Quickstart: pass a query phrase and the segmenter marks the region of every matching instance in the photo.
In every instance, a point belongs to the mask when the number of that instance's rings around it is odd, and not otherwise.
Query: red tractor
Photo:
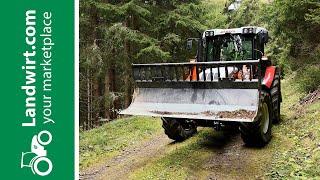
[[[192,38],[188,39],[187,47],[191,49],[193,40],[198,41],[197,59],[189,63],[132,64],[133,74],[136,86],[131,105],[120,114],[154,116],[160,116],[163,122],[163,127],[168,137],[177,141],[182,141],[193,135],[197,130],[197,126],[213,127],[217,130],[232,128],[239,128],[244,142],[249,145],[264,146],[270,142],[272,124],[280,122],[280,103],[282,102],[279,72],[277,67],[272,65],[269,57],[264,56],[264,47],[269,39],[268,31],[262,27],[250,26],[232,29],[219,29],[207,30],[203,33],[199,33],[199,38]]]

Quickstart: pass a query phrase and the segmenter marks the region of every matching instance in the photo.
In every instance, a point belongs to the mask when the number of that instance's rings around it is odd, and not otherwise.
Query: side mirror
[[[263,33],[261,31],[258,35],[259,39],[259,43],[261,44],[265,43],[263,41]]]
[[[263,32],[259,33],[258,37],[259,35],[259,42],[265,44],[266,42],[267,44],[269,40],[269,36],[267,32]]]
[[[262,34],[264,34],[264,43],[268,43],[269,39],[269,37],[268,32]]]
[[[193,40],[192,39],[188,39],[187,42],[187,49],[190,50],[192,49]]]

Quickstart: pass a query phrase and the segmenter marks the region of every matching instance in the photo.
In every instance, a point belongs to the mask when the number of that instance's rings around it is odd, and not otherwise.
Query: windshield
[[[252,47],[253,49],[252,37],[244,37],[240,35],[236,35],[228,34],[230,35],[221,36],[217,36],[211,39],[208,39],[207,44],[207,50],[206,48],[207,53],[206,60],[209,61],[226,61],[243,60],[252,59]]]

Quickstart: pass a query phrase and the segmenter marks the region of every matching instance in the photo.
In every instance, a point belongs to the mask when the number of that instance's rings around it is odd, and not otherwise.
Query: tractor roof
[[[218,36],[226,34],[258,34],[260,32],[268,33],[268,32],[265,28],[254,26],[246,26],[244,27],[239,28],[223,29],[216,29],[206,30],[203,35],[206,36]]]

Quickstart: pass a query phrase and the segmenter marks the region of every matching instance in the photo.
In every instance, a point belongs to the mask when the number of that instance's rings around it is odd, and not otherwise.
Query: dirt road
[[[201,128],[198,134],[184,142],[177,143],[169,139],[164,134],[147,140],[141,144],[127,149],[118,155],[99,166],[92,167],[80,173],[80,179],[84,180],[99,179],[108,179],[112,180],[123,179],[168,179],[166,178],[179,179],[260,179],[269,167],[268,163],[271,159],[271,147],[267,147],[262,149],[256,149],[245,147],[240,137],[239,133],[217,132],[209,128]],[[180,175],[176,177],[162,175],[163,171],[168,171]],[[187,147],[193,147],[187,151],[183,151],[184,155],[177,154],[175,152]],[[163,166],[163,162],[169,159],[175,162],[171,165],[166,165],[166,161]],[[175,169],[175,164],[177,160],[183,162],[178,164],[179,168]],[[183,163],[186,159],[192,160],[188,163]],[[155,176],[149,176],[149,173]],[[199,155],[196,151],[201,152]],[[199,157],[201,161],[199,163]],[[192,159],[195,159],[194,163]]]
[[[163,154],[172,141],[163,134],[163,135],[153,138],[138,146],[132,147],[124,151],[119,155],[113,158],[109,161],[104,163],[104,165],[90,169],[86,172],[80,173],[80,179],[88,180],[95,179],[121,179],[128,176],[132,172],[140,167],[141,167],[147,163],[149,158]]]

